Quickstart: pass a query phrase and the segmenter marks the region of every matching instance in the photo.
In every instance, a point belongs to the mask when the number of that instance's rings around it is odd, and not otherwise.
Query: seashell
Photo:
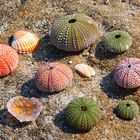
[[[76,99],[69,103],[65,110],[65,114],[67,122],[72,126],[77,129],[79,129],[85,131],[89,130],[94,126],[97,124],[101,117],[100,112],[100,108],[96,105],[95,101],[89,98],[79,98],[77,99]]]
[[[134,118],[134,117],[138,115],[139,111],[139,107],[138,107],[137,103],[131,100],[124,100],[122,101],[117,105],[115,110],[118,117],[122,118],[123,119],[130,120]]]
[[[17,31],[13,36],[12,35],[13,39],[11,43],[11,45],[17,52],[22,53],[30,53],[34,51],[38,48],[39,44],[39,38],[35,35],[32,33],[25,31],[19,30],[21,31]]]
[[[95,75],[96,74],[94,69],[91,67],[85,64],[78,64],[75,66],[75,70],[83,77],[87,77],[88,78]]]
[[[87,48],[93,44],[99,35],[99,31],[97,26],[93,19],[83,14],[71,14],[73,15],[68,15],[57,19],[52,26],[51,30],[50,35],[51,44],[55,46],[59,49],[61,50],[74,52],[82,50]]]
[[[35,84],[37,88],[41,91],[46,92],[50,92],[50,93],[54,92],[58,92],[64,89],[69,86],[72,82],[73,76],[72,70],[66,65],[58,62],[51,62],[53,63],[49,63],[41,66],[37,72],[35,76]]]
[[[0,44],[0,77],[6,76],[8,75],[15,70],[18,64],[18,55],[16,51],[9,46],[5,44]]]
[[[117,64],[114,70],[114,78],[117,84],[122,87],[130,89],[139,87],[140,85],[140,59],[138,58],[127,58],[121,61],[121,62]]]
[[[37,119],[42,109],[43,109],[42,104],[37,98],[31,97],[33,98],[28,98],[20,96],[17,96],[12,98],[8,101],[7,106],[8,112],[11,114],[17,119],[21,122],[26,122],[33,121]]]
[[[104,45],[107,50],[114,53],[120,53],[125,51],[129,49],[132,44],[132,39],[130,35],[126,32],[124,31],[116,30],[111,32],[110,32],[105,35],[104,40]]]

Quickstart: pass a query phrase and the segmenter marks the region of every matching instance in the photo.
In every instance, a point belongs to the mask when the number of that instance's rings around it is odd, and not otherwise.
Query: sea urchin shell
[[[107,50],[111,52],[118,53],[124,52],[125,51],[129,49],[132,44],[132,39],[130,35],[126,32],[124,31],[117,30],[110,32],[105,35],[104,40],[104,45]]]
[[[70,15],[60,18],[58,18],[54,23],[51,29],[50,37],[51,41],[51,43],[59,49],[61,50],[70,51],[79,51],[84,49],[88,47],[94,43],[99,34],[98,28],[96,24],[93,20],[93,19],[83,14],[72,14],[74,15]]]
[[[140,86],[140,59],[138,58],[127,58],[121,61],[121,62],[117,64],[114,70],[114,78],[118,85],[125,88],[132,89],[130,88],[135,88]]]
[[[36,120],[40,113],[43,107],[42,108],[42,104],[37,98],[31,97],[33,98],[28,98],[20,96],[17,96],[12,98],[8,101],[7,106],[7,108],[9,112],[10,113],[21,122],[25,122],[32,121]]]
[[[89,98],[90,99],[86,98],[80,98],[75,100],[74,100],[68,104],[67,108],[65,110],[65,115],[68,123],[75,128],[78,129],[86,131],[87,129],[87,131],[91,129],[92,127],[96,125],[100,118],[100,110],[98,106],[96,105],[95,101]]]
[[[25,31],[19,30],[21,31],[18,31],[15,33],[14,34],[12,37],[13,37],[13,39],[11,43],[11,45],[17,52],[22,53],[29,53],[35,51],[39,45],[39,40],[37,36],[32,33]]]
[[[116,107],[116,110],[115,110],[118,116],[124,119],[125,119],[129,120],[134,118],[134,117],[138,115],[139,111],[139,107],[138,107],[137,103],[131,100],[125,100],[121,101]]]
[[[72,82],[73,76],[72,70],[66,65],[58,62],[51,62],[53,63],[49,63],[41,66],[37,72],[35,76],[35,84],[37,88],[41,91],[46,92],[50,92],[50,93],[54,92],[58,92],[64,89],[69,86]]]
[[[8,75],[15,70],[18,64],[18,55],[16,51],[9,46],[4,44],[0,44],[0,77],[2,77]]]

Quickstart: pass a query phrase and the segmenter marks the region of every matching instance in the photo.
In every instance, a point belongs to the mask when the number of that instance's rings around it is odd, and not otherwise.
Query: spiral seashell
[[[18,96],[11,98],[7,103],[7,108],[9,113],[11,114],[17,119],[21,122],[26,122],[33,121],[37,119],[42,109],[43,109],[42,104],[37,98],[31,97],[33,98],[28,98],[20,96]]]
[[[101,115],[100,114],[100,110],[98,106],[96,105],[95,101],[89,98],[79,98],[77,99],[76,99],[69,103],[66,109],[65,110],[65,114],[67,122],[72,126],[77,129],[84,130],[82,131],[87,131],[91,129],[94,125],[95,126],[100,119]]]
[[[79,51],[87,48],[94,43],[98,36],[99,36],[99,32],[98,27],[92,18],[89,17],[83,14],[72,14],[74,15],[70,15],[63,17],[57,19],[52,26],[50,36],[51,44],[57,47],[58,49],[68,51]]]
[[[104,40],[104,45],[107,50],[114,53],[120,53],[125,51],[129,49],[132,44],[132,39],[130,35],[126,32],[124,31],[116,30],[111,32],[110,32],[105,35]]]
[[[37,88],[41,91],[46,92],[50,92],[50,93],[54,92],[58,92],[64,89],[69,86],[72,82],[73,76],[72,70],[66,65],[58,62],[51,62],[53,63],[49,63],[41,66],[37,72],[35,76],[35,84]]]
[[[12,35],[13,39],[11,43],[11,45],[17,52],[22,53],[29,53],[33,52],[38,48],[39,44],[39,38],[35,35],[32,33],[25,31],[19,30],[21,31],[17,31],[13,36]]]
[[[0,44],[0,77],[6,76],[8,75],[15,70],[18,64],[18,55],[16,51],[9,46],[5,44]]]
[[[138,107],[137,103],[131,100],[125,100],[121,101],[116,107],[116,110],[115,110],[118,116],[119,117],[123,119],[130,120],[134,118],[134,117],[138,115],[139,111],[139,107]]]
[[[121,61],[121,62],[117,64],[114,70],[114,78],[117,84],[122,87],[130,89],[132,88],[136,88],[140,86],[140,59],[138,58],[127,58]]]

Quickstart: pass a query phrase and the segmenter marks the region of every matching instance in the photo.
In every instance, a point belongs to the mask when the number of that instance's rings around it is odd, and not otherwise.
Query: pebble
[[[95,75],[96,72],[95,71],[93,68],[85,64],[77,64],[75,67],[75,69],[79,74],[80,75],[83,77],[88,78]]]
[[[70,61],[69,60],[68,64],[72,64],[74,62]]]

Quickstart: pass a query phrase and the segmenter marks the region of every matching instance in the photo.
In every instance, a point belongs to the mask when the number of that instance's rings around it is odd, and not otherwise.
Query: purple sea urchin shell
[[[140,59],[138,58],[127,58],[121,61],[121,62],[117,64],[114,70],[114,78],[118,85],[122,87],[130,89],[135,88],[140,86]]]
[[[51,62],[53,63],[49,63],[41,66],[37,72],[35,76],[35,84],[37,88],[41,91],[46,92],[50,92],[50,93],[54,92],[58,92],[64,89],[70,85],[72,81],[73,77],[73,74],[71,69],[65,64],[64,64],[57,62]]]

